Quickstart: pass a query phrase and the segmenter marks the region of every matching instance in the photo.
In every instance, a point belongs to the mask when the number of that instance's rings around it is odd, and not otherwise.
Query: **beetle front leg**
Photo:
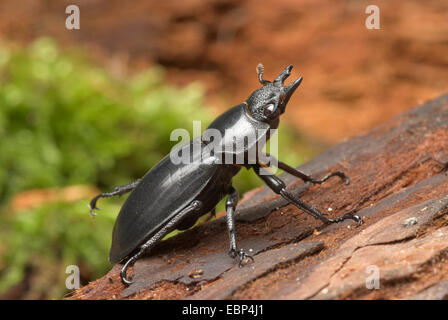
[[[330,178],[334,176],[338,176],[342,179],[344,179],[346,184],[349,184],[350,182],[349,178],[346,176],[344,172],[340,171],[331,172],[323,178],[321,179],[315,179],[301,171],[296,169],[281,161],[269,154],[266,154],[267,158],[269,158],[274,159],[277,163],[277,165],[276,165],[279,169],[283,170],[288,173],[301,179],[306,182],[310,182],[316,184],[321,184],[326,181]]]
[[[139,179],[135,181],[126,185],[115,187],[113,192],[102,193],[98,195],[92,199],[89,206],[91,216],[95,216],[97,214],[93,211],[96,209],[96,210],[100,210],[96,205],[97,201],[101,198],[106,198],[125,194],[133,190],[138,184],[141,180],[142,179]]]
[[[312,216],[317,219],[319,219],[325,223],[335,223],[340,222],[344,220],[349,219],[356,221],[358,225],[361,224],[362,221],[360,217],[352,213],[348,213],[341,217],[334,219],[326,218],[319,210],[308,204],[304,202],[286,190],[286,185],[281,179],[276,176],[272,174],[260,174],[261,165],[254,165],[253,168],[257,175],[276,193],[281,195],[285,199],[289,202]]]
[[[254,262],[254,258],[250,255],[246,253],[241,249],[239,250],[237,249],[236,240],[235,221],[234,216],[235,211],[238,200],[238,193],[232,186],[230,189],[229,195],[226,202],[226,211],[227,225],[229,234],[230,242],[230,246],[229,255],[233,258],[239,257],[239,267],[243,267],[243,262],[248,258]]]

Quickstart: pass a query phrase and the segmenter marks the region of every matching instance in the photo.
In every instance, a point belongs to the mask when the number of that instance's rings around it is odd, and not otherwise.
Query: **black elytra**
[[[109,259],[111,263],[125,262],[121,272],[121,278],[124,284],[128,285],[132,283],[127,277],[127,268],[154,246],[167,234],[175,229],[184,230],[194,225],[198,218],[214,210],[219,201],[227,194],[226,213],[230,245],[229,255],[233,258],[238,258],[240,267],[250,258],[253,262],[253,257],[237,246],[234,215],[238,200],[238,192],[232,187],[232,179],[242,168],[251,169],[275,192],[300,209],[325,223],[334,223],[349,219],[355,220],[359,224],[362,220],[351,212],[335,219],[326,218],[323,213],[286,190],[286,185],[280,178],[263,170],[266,166],[265,160],[276,160],[275,166],[307,182],[320,184],[334,176],[338,176],[349,183],[347,176],[341,171],[333,172],[318,180],[276,159],[267,153],[261,160],[258,151],[270,137],[270,132],[278,128],[280,115],[285,112],[287,103],[302,81],[302,76],[285,87],[284,82],[291,73],[292,64],[285,68],[275,80],[271,82],[263,79],[264,68],[260,63],[257,68],[259,82],[263,85],[251,94],[244,103],[233,107],[213,121],[201,137],[195,139],[171,152],[186,153],[190,161],[173,161],[169,154],[150,170],[146,174],[143,178],[124,186],[115,188],[113,192],[103,193],[93,198],[90,204],[90,213],[95,216],[96,203],[99,198],[110,197],[131,192],[121,209],[114,225]],[[219,133],[220,139],[213,139],[213,132]],[[256,148],[255,158],[247,155]],[[256,131],[255,139],[247,138]],[[209,152],[212,145],[214,152]]]

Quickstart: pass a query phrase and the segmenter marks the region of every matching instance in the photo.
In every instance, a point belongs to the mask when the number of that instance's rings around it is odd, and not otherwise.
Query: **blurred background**
[[[272,79],[288,64],[294,64],[292,78],[304,77],[303,83],[290,102],[279,130],[279,153],[282,160],[295,166],[346,138],[364,131],[408,109],[448,91],[448,4],[447,0],[342,1],[318,0],[237,1],[211,0],[157,1],[80,0],[62,1],[40,0],[0,0],[0,299],[59,299],[69,292],[65,285],[67,265],[78,265],[81,272],[81,285],[105,274],[111,267],[107,259],[113,224],[124,198],[99,201],[100,214],[92,220],[87,203],[92,196],[138,179],[176,144],[168,139],[173,128],[192,129],[192,120],[203,120],[203,128],[221,112],[245,100],[252,91],[259,87],[254,67],[261,61],[265,67],[265,79]],[[80,7],[80,30],[67,30],[65,9],[71,3]],[[367,30],[365,8],[372,3],[380,8],[380,30]],[[241,194],[259,185],[260,181],[243,171],[235,182]]]

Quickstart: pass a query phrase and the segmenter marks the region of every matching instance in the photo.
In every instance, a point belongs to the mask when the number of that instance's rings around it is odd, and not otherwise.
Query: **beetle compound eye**
[[[273,104],[268,104],[264,110],[264,114],[265,116],[269,116],[274,113],[275,109],[275,105]]]

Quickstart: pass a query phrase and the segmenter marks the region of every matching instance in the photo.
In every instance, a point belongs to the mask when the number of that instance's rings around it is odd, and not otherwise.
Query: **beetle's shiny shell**
[[[231,184],[232,177],[241,169],[231,164],[223,164],[216,161],[220,154],[210,154],[207,143],[198,143],[200,137],[186,144],[182,148],[188,147],[193,160],[202,159],[188,163],[173,164],[169,154],[146,174],[124,203],[116,220],[113,231],[111,248],[109,258],[112,263],[119,262],[128,256],[152,236],[178,213],[196,199],[203,202],[202,208],[185,219],[180,227],[189,227],[199,216],[208,212],[224,197]],[[232,108],[216,119],[209,127],[220,131],[222,136],[219,145],[232,144],[233,138],[240,139],[257,129],[259,139],[266,136],[270,128],[268,124],[255,120],[249,115],[245,103]],[[234,151],[234,156],[245,152],[259,144],[257,139],[248,144],[236,144],[244,147]],[[199,148],[192,147],[196,143]]]
[[[202,161],[195,161],[189,164],[173,164],[169,155],[164,158],[146,174],[129,196],[121,209],[114,226],[112,237],[112,245],[110,250],[109,259],[111,263],[120,262],[156,232],[174,216],[194,200],[208,184],[211,179],[215,176],[218,166],[213,163],[213,158],[207,158]]]
[[[249,113],[246,104],[241,104],[230,109],[214,120],[206,130],[213,129],[219,131],[222,139],[216,143],[220,145],[220,151],[224,154],[229,153],[237,157],[245,154],[251,156],[257,155],[257,149],[262,149],[266,141],[269,137],[269,131],[272,127],[268,124],[254,119]],[[255,139],[249,139],[249,137],[253,137]],[[218,152],[216,156],[221,156]]]

